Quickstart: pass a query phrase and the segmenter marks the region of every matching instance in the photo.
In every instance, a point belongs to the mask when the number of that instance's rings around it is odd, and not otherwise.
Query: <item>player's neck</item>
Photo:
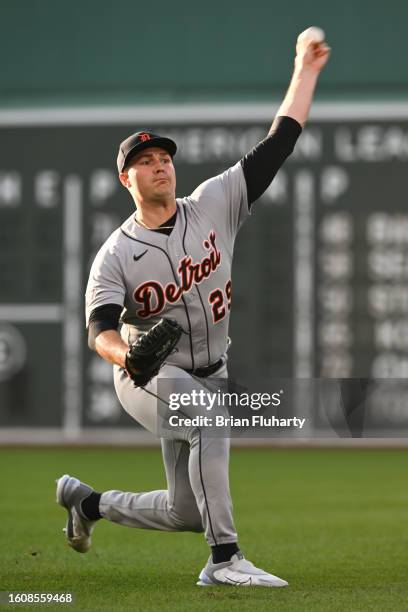
[[[142,225],[151,229],[155,229],[162,225],[176,213],[177,209],[175,199],[171,202],[167,202],[162,204],[152,206],[151,204],[147,205],[143,203],[138,203],[135,216],[137,221],[141,222]]]

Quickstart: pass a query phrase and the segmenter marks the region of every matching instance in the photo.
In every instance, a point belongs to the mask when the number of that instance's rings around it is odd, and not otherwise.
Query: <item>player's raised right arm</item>
[[[265,192],[283,163],[292,152],[308,116],[319,73],[327,62],[330,51],[329,47],[323,42],[318,44],[309,38],[300,35],[296,47],[295,67],[290,84],[284,99],[279,108],[267,137],[248,152],[241,161],[247,187],[248,200],[249,206]]]
[[[307,31],[299,35],[296,47],[295,68],[286,95],[277,113],[275,120],[272,125],[271,132],[275,130],[277,118],[281,116],[285,116],[290,117],[295,120],[303,127],[308,117],[318,77],[321,71],[326,64],[330,54],[330,49],[324,41],[320,42],[316,42],[311,38],[303,35],[309,31]]]

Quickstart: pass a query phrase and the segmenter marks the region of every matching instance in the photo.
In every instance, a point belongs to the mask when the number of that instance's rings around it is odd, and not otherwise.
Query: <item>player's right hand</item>
[[[331,50],[325,41],[319,43],[307,38],[303,38],[299,37],[297,41],[295,63],[297,68],[304,68],[312,70],[318,73],[321,71],[326,64],[329,58]]]

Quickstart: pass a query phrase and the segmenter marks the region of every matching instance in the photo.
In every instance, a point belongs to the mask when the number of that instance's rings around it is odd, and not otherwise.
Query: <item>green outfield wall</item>
[[[120,3],[91,0],[64,2],[60,0],[8,1],[2,0],[0,50],[3,65],[0,89],[0,106],[15,106],[159,102],[174,102],[216,99],[263,100],[280,97],[285,89],[292,66],[294,45],[298,32],[311,25],[323,27],[333,51],[330,64],[321,79],[318,96],[324,99],[357,98],[361,99],[404,98],[408,96],[407,48],[406,25],[408,21],[408,4],[402,0],[392,0],[386,3],[375,0],[345,1],[305,3],[299,0],[284,4],[265,0],[246,1],[167,2],[163,0],[147,3],[125,0]]]

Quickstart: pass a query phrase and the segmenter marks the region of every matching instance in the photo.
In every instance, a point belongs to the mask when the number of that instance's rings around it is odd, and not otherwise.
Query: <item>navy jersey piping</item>
[[[210,345],[209,340],[209,329],[207,315],[204,305],[203,301],[198,285],[194,285],[197,290],[198,294],[204,314],[206,326],[207,349],[208,359],[208,365],[212,364],[211,363]],[[182,244],[185,255],[187,256],[187,253],[185,245],[185,240],[187,229],[187,214],[184,206],[183,208],[184,218],[185,222],[185,226],[182,240]]]

